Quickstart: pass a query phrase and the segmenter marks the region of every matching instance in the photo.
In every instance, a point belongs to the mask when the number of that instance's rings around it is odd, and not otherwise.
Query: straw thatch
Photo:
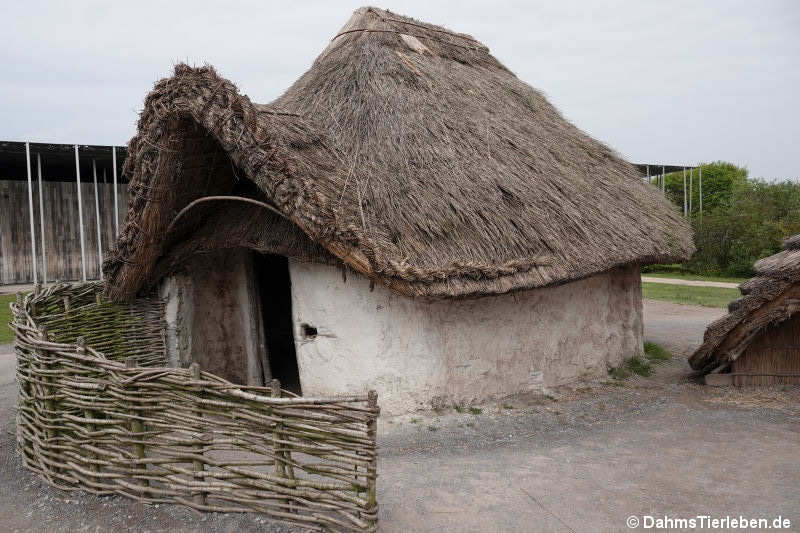
[[[739,286],[743,296],[729,304],[729,313],[708,326],[704,336],[704,342],[689,359],[690,365],[696,370],[707,372],[733,361],[743,353],[753,339],[767,327],[787,320],[800,311],[800,234],[784,240],[782,251],[772,256],[759,260],[754,266],[757,275]]]
[[[361,8],[354,15],[305,74],[280,98],[268,105],[255,104],[212,69],[177,65],[173,77],[159,81],[146,100],[135,137],[130,141],[126,172],[132,178],[130,210],[119,240],[104,266],[113,296],[128,297],[182,263],[188,254],[241,245],[311,261],[342,263],[406,295],[440,297],[493,294],[566,282],[631,262],[649,263],[682,260],[694,251],[688,226],[671,206],[616,153],[570,124],[539,92],[517,78],[472,37],[374,8]],[[192,201],[210,195],[246,196],[267,204],[272,210],[230,200],[199,203],[173,224],[174,217]]]

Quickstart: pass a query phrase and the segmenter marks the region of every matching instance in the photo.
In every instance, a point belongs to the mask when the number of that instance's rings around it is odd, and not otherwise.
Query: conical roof
[[[536,90],[516,77],[472,37],[375,8],[360,8],[310,67],[282,96],[268,105],[256,105],[212,69],[178,66],[173,77],[160,81],[148,98],[126,163],[135,193],[122,237],[106,265],[112,295],[129,296],[183,259],[173,252],[180,239],[182,254],[238,244],[291,255],[286,246],[268,245],[278,217],[290,222],[290,241],[309,240],[300,259],[313,260],[307,250],[317,250],[316,260],[339,261],[405,295],[451,297],[500,293],[566,282],[632,262],[648,263],[684,260],[694,252],[689,227],[676,210],[621,157],[571,124]],[[242,213],[231,201],[206,202],[176,227],[172,220],[189,202],[210,194],[232,194],[259,199],[275,209],[253,213],[246,238],[224,238],[225,211]],[[255,185],[255,192],[239,184],[241,179]],[[230,159],[233,165],[219,165],[220,159]]]

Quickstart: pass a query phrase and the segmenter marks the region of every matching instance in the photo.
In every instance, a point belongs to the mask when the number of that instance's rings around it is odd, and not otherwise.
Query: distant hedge
[[[778,252],[783,238],[800,232],[800,182],[787,181],[773,182],[748,178],[748,170],[726,162],[702,164],[703,186],[703,214],[700,216],[698,172],[694,171],[692,194],[692,209],[689,216],[695,234],[696,254],[682,266],[689,272],[729,276],[749,276],[753,274],[752,265],[758,259]],[[667,174],[665,181],[665,193],[670,200],[683,210],[683,172]]]

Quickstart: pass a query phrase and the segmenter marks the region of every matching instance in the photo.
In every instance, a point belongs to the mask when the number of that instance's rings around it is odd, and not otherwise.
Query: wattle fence
[[[78,284],[56,284],[19,298],[12,306],[19,393],[16,440],[25,465],[54,486],[68,490],[78,489],[100,495],[119,494],[147,503],[180,503],[201,511],[256,512],[315,531],[375,531],[377,527],[376,478],[376,426],[379,413],[376,394],[330,398],[297,397],[274,382],[268,388],[239,386],[197,368],[166,368],[162,303],[155,298],[120,304],[102,299],[102,282]]]

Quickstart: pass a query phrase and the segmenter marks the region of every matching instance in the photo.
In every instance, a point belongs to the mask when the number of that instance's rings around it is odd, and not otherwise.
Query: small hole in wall
[[[317,328],[308,324],[304,323],[300,325],[303,337],[307,339],[312,339],[316,337],[318,333]]]

